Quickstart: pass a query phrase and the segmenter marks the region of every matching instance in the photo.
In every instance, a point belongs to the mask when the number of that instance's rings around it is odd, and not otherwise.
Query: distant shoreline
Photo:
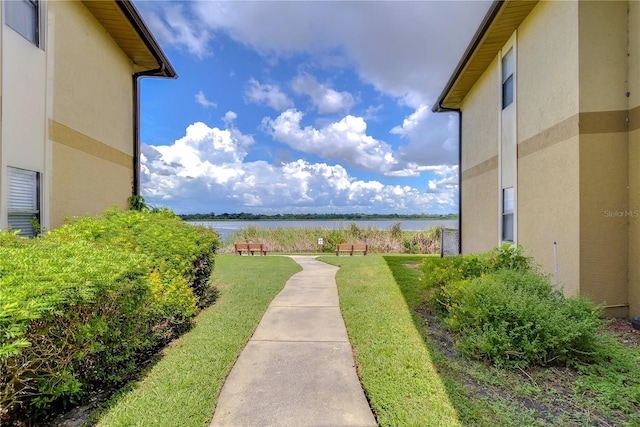
[[[328,221],[355,221],[378,220],[383,220],[388,221],[399,220],[458,220],[458,214],[359,214],[282,214],[270,215],[241,213],[237,214],[225,214],[220,215],[210,214],[182,214],[177,216],[186,221],[306,221],[304,220],[313,221],[321,220]]]

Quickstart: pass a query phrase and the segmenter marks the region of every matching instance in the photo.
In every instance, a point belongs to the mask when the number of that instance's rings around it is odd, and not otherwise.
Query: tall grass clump
[[[356,223],[352,223],[335,229],[321,228],[292,228],[288,227],[262,228],[251,226],[233,233],[226,241],[225,252],[233,252],[233,243],[264,243],[268,252],[300,253],[316,252],[334,253],[337,245],[343,243],[359,243],[368,244],[371,253],[400,253],[427,254],[438,253],[440,249],[440,229],[436,226],[423,231],[402,231],[400,222],[395,224],[390,230],[382,230],[375,227],[360,228]],[[323,246],[318,245],[318,238],[323,239]]]
[[[421,283],[427,293],[431,294],[432,303],[442,315],[444,324],[456,335],[456,348],[467,356],[492,362],[497,365],[524,367],[531,365],[566,364],[595,361],[598,351],[598,333],[603,325],[600,319],[601,309],[581,296],[565,297],[551,285],[549,278],[537,271],[531,258],[524,256],[522,248],[505,245],[486,254],[425,259],[421,267],[422,274]]]
[[[37,239],[23,239],[14,233],[0,232],[0,423],[41,423],[45,415],[53,410],[76,405],[92,390],[114,387],[130,379],[157,348],[190,326],[191,319],[208,297],[207,285],[218,237],[212,230],[193,228],[168,211],[150,213],[113,209],[98,217],[80,218]]]

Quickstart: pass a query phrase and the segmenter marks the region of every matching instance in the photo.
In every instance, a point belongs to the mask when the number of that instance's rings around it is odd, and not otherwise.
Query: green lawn
[[[341,308],[355,356],[358,372],[380,426],[454,426],[461,425],[455,408],[433,362],[433,358],[416,324],[420,324],[419,318],[412,313],[384,257],[379,255],[345,257],[322,257],[321,260],[340,266],[337,276]],[[408,263],[415,263],[421,257],[407,256],[402,258]],[[407,268],[404,274],[418,274],[417,270]]]
[[[209,422],[213,414],[216,400],[226,377],[237,357],[255,330],[269,303],[282,288],[289,277],[300,270],[300,266],[288,257],[241,257],[233,255],[218,255],[212,281],[219,290],[219,298],[214,305],[204,310],[197,318],[193,329],[164,350],[162,356],[143,379],[134,385],[130,391],[122,393],[100,419],[99,426],[134,426],[201,427]]]

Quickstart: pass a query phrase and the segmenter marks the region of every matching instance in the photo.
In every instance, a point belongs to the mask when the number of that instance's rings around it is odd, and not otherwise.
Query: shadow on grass
[[[385,255],[383,257],[393,276],[411,312],[412,320],[430,354],[433,363],[437,370],[441,380],[444,385],[450,401],[456,411],[461,422],[465,425],[477,421],[476,417],[472,415],[476,410],[472,402],[472,397],[465,388],[459,373],[449,366],[447,357],[454,354],[452,349],[439,349],[433,339],[428,336],[428,326],[423,316],[428,312],[424,304],[426,291],[420,284],[420,278],[422,274],[419,268],[423,259],[433,255]]]

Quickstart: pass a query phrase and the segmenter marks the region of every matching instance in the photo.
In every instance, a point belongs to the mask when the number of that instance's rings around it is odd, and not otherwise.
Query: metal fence
[[[446,228],[442,227],[441,229],[440,254],[442,258],[446,255],[456,255],[460,254],[460,236],[459,229],[455,228]]]

